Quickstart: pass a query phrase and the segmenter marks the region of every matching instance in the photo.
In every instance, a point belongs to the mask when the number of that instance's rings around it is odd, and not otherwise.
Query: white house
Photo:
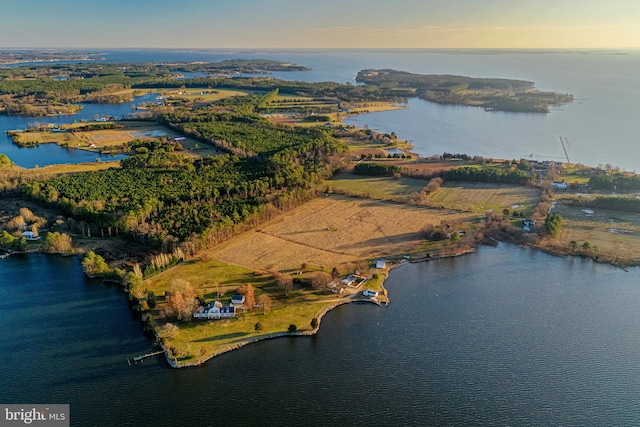
[[[558,182],[557,181],[553,181],[552,184],[554,188],[563,189],[567,189],[568,186],[565,180]]]
[[[379,259],[377,260],[376,261],[375,268],[383,269],[386,268],[386,262],[383,260]]]
[[[363,296],[368,297],[377,297],[378,293],[378,292],[369,289],[365,289],[367,290],[363,291]]]
[[[356,280],[356,278],[354,274],[349,274],[349,275],[345,277],[342,281],[342,284],[349,286],[353,285],[353,284]]]
[[[33,231],[24,231],[22,234],[23,238],[24,236],[26,240],[39,240],[41,236],[37,236]]]
[[[214,301],[209,306],[194,313],[194,318],[212,319],[231,318],[235,317],[235,307],[230,305],[231,306],[224,306],[218,301]]]

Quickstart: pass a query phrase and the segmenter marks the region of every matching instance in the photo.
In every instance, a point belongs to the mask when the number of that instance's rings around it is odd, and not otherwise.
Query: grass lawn
[[[473,183],[445,183],[434,193],[428,199],[429,206],[460,210],[481,213],[492,210],[500,215],[504,209],[521,212],[528,215],[532,212],[538,202],[541,192],[538,188],[499,184]]]
[[[284,306],[272,309],[269,313],[263,314],[257,310],[239,314],[236,318],[221,320],[194,320],[190,322],[176,324],[179,328],[179,332],[171,338],[166,340],[166,345],[179,347],[188,353],[179,359],[177,363],[191,363],[199,360],[202,353],[206,357],[228,351],[245,342],[274,334],[287,332],[290,324],[296,325],[298,333],[311,330],[310,321],[325,309],[335,304],[337,299],[333,296],[330,300]],[[255,325],[259,321],[262,326],[262,331],[255,331]]]
[[[219,354],[245,341],[270,334],[286,332],[291,324],[295,324],[299,331],[311,330],[310,320],[318,315],[321,311],[341,300],[337,295],[297,288],[285,295],[276,287],[271,274],[257,274],[250,270],[214,259],[199,258],[186,262],[153,277],[145,282],[146,287],[158,296],[158,306],[154,312],[158,314],[160,309],[165,305],[163,294],[171,288],[171,284],[174,279],[186,279],[207,302],[218,300],[227,305],[237,286],[250,283],[254,286],[256,298],[265,293],[272,298],[272,310],[264,315],[258,307],[251,311],[239,312],[235,318],[222,320],[193,320],[189,322],[174,322],[180,328],[177,334],[166,341],[166,345],[178,347],[187,353],[178,362],[186,363],[197,361],[203,348],[206,355]],[[255,322],[260,322],[263,328],[260,332],[255,331]],[[224,294],[221,298],[217,298],[217,292]]]
[[[567,206],[559,202],[552,212],[560,214],[564,219],[562,232],[559,239],[560,245],[568,247],[571,241],[576,241],[579,248],[587,241],[591,247],[596,246],[598,254],[604,258],[640,262],[640,214],[631,213],[601,209],[591,209],[579,207]]]
[[[332,191],[347,194],[360,195],[375,199],[384,200],[400,201],[407,202],[413,193],[418,192],[429,183],[425,180],[402,177],[398,180],[391,177],[369,177],[357,175],[350,173],[343,173],[326,182],[327,187]]]

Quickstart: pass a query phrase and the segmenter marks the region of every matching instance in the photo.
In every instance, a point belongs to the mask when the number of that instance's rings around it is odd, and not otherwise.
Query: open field
[[[351,108],[351,113],[357,113],[355,114],[395,110],[407,108],[406,106],[391,102],[372,102],[368,103],[359,103]]]
[[[264,114],[264,117],[270,122],[275,124],[279,124],[293,126],[298,126],[301,124],[297,120],[289,115],[285,114]]]
[[[49,178],[55,176],[87,172],[112,168],[116,168],[120,167],[120,161],[102,161],[98,162],[93,162],[73,164],[65,164],[53,165],[29,169],[16,166],[7,167],[0,169],[0,182],[5,183],[9,181],[15,181],[21,179],[36,180]],[[4,188],[0,184],[0,189]]]
[[[640,214],[620,211],[570,206],[566,205],[559,201],[552,211],[561,215],[564,219],[573,221],[584,222],[591,222],[608,224],[610,226],[614,226],[617,224],[624,223],[635,226],[640,226]]]
[[[325,183],[329,192],[334,192],[371,198],[375,199],[396,201],[401,202],[407,202],[413,193],[418,192],[428,184],[427,180],[408,178],[404,177],[397,179],[390,177],[371,177],[356,175],[349,173],[341,173]]]
[[[255,270],[275,269],[284,270],[295,268],[303,263],[328,268],[347,262],[387,255],[401,254],[415,250],[422,241],[420,231],[430,224],[437,225],[442,221],[453,222],[469,222],[474,216],[470,214],[376,201],[355,199],[341,196],[330,196],[315,199],[267,224],[257,231],[250,232],[209,252],[211,256],[226,262],[237,264]]]
[[[415,160],[411,159],[388,159],[385,164],[392,164],[406,169],[407,173],[413,173],[423,175],[430,175],[475,163],[458,160],[437,160],[419,159]]]
[[[616,259],[629,262],[632,261],[636,263],[640,262],[640,227],[621,224],[612,227],[605,223],[585,223],[569,221],[565,221],[560,238],[560,244],[568,248],[571,241],[577,242],[579,248],[587,241],[591,247],[590,254],[596,254],[608,259]]]
[[[500,184],[451,182],[445,183],[434,193],[429,198],[427,204],[431,206],[480,213],[491,211],[501,214],[504,209],[521,212],[528,215],[532,212],[538,202],[541,192],[538,188]]]
[[[60,164],[41,167],[36,171],[40,174],[47,177],[87,172],[107,169],[110,168],[120,168],[120,161],[102,161],[100,162],[72,164]]]
[[[459,223],[461,228],[470,225],[473,215],[442,210],[336,196],[329,196],[316,199],[266,224],[259,230],[248,232],[218,247],[201,254],[200,258],[188,261],[153,277],[145,282],[145,287],[157,294],[158,307],[151,313],[159,317],[161,308],[166,304],[163,296],[175,279],[186,279],[207,303],[217,299],[226,305],[238,286],[249,282],[254,286],[256,297],[265,294],[272,300],[271,312],[263,314],[259,307],[251,311],[241,312],[234,319],[205,321],[177,322],[178,332],[165,340],[165,346],[178,352],[178,364],[198,363],[215,355],[252,341],[287,333],[290,324],[296,325],[298,332],[307,333],[312,331],[311,320],[337,304],[349,302],[351,296],[358,296],[366,288],[380,289],[380,277],[369,285],[365,284],[356,289],[348,289],[345,296],[296,286],[286,295],[277,286],[271,270],[294,273],[306,265],[303,273],[292,277],[309,280],[320,268],[328,272],[340,264],[387,255],[402,254],[416,249],[423,241],[419,231],[429,224],[437,225],[442,221]],[[259,321],[263,329],[256,333],[254,325]]]
[[[568,206],[558,203],[552,211],[561,215],[564,219],[562,232],[559,240],[561,244],[568,246],[570,241],[576,241],[579,248],[587,241],[591,247],[596,246],[598,254],[604,257],[629,261],[640,262],[640,214],[600,209],[590,209]]]
[[[235,96],[245,96],[253,92],[241,90],[222,89],[200,88],[189,88],[187,89],[165,90],[161,90],[162,95],[169,102],[173,99],[181,99],[193,102],[200,105],[203,104],[208,104],[218,100]]]

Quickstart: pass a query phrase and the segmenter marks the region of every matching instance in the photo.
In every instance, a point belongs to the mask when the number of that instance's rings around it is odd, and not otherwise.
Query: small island
[[[640,176],[616,170],[532,159],[489,159],[460,153],[421,158],[395,134],[343,125],[341,119],[358,111],[401,107],[405,89],[287,81],[262,77],[171,79],[171,71],[160,76],[125,77],[136,80],[120,91],[153,91],[161,98],[127,118],[35,127],[11,134],[17,143],[28,145],[51,142],[87,150],[128,153],[129,157],[117,162],[51,166],[28,170],[14,166],[6,156],[0,156],[0,246],[3,256],[15,252],[80,253],[86,275],[119,283],[172,367],[194,366],[225,352],[259,340],[318,332],[323,314],[340,305],[359,301],[385,306],[393,299],[383,286],[389,270],[409,262],[421,262],[473,252],[480,245],[502,241],[540,249],[560,255],[587,257],[623,267],[640,264]],[[53,94],[46,90],[38,95],[27,90],[33,82],[0,80],[0,87],[19,87],[46,103]],[[75,80],[42,80],[64,93],[80,97]],[[81,83],[96,87],[80,96],[93,96],[106,90],[104,76],[93,76]],[[145,64],[127,64],[128,70],[143,70]]]

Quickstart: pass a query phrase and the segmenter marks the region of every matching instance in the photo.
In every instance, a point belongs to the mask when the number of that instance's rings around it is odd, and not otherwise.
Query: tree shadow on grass
[[[227,334],[214,336],[212,337],[204,338],[194,341],[197,342],[211,342],[221,340],[233,339],[235,338],[237,339],[249,335],[248,333],[244,332],[235,332],[237,333],[233,333]]]

